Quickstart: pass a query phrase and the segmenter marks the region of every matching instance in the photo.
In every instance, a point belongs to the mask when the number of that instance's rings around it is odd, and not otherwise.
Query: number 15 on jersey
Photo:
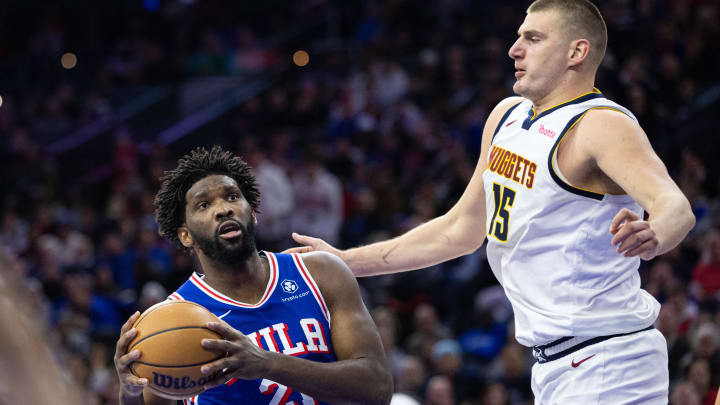
[[[488,236],[494,236],[498,241],[507,242],[510,223],[510,208],[512,208],[515,198],[516,192],[512,189],[506,186],[502,186],[497,183],[493,183],[493,196],[495,205],[493,215],[488,228]]]

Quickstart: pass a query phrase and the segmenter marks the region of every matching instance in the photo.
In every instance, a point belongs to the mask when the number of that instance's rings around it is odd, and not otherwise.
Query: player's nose
[[[233,217],[234,213],[233,209],[230,205],[226,204],[220,204],[217,209],[215,213],[215,218],[219,221],[225,218]]]
[[[520,39],[518,39],[511,47],[508,52],[509,57],[514,60],[516,60],[522,57],[522,51],[520,43]]]

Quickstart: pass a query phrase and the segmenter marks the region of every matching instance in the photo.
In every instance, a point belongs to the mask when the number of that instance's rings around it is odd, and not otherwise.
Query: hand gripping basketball
[[[226,353],[225,357],[202,366],[201,373],[205,375],[211,375],[216,372],[222,372],[221,376],[213,380],[208,381],[204,386],[206,390],[223,384],[232,378],[253,379],[260,378],[267,373],[270,361],[268,357],[269,352],[258,347],[246,336],[220,319],[220,322],[207,322],[207,328],[220,334],[225,340],[213,339],[203,339],[201,344],[204,348],[221,354]]]
[[[135,312],[122,327],[120,335],[116,345],[116,351],[114,357],[114,364],[120,381],[121,389],[121,394],[136,397],[141,395],[145,386],[149,383],[146,378],[140,378],[132,374],[130,367],[131,363],[137,360],[142,356],[140,350],[134,350],[129,353],[127,351],[128,344],[135,336],[137,332],[132,326],[140,316],[140,312]]]

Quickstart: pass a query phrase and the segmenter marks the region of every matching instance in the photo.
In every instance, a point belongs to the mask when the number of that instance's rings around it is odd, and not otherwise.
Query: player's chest
[[[216,314],[233,327],[243,333],[257,346],[265,350],[293,356],[301,356],[314,353],[330,353],[330,328],[321,311],[316,310],[315,305],[300,302],[293,305],[281,305],[270,303],[262,308],[249,310],[228,308],[225,313]]]

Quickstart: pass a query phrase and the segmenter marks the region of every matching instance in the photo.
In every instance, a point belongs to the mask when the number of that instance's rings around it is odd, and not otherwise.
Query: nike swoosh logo
[[[229,314],[232,310],[228,310],[226,313],[220,316],[217,317],[220,319],[222,319]]]
[[[511,125],[512,124],[518,120],[514,120],[505,125],[505,127],[507,127]]]
[[[575,362],[574,359],[571,363],[571,366],[574,368],[578,367],[580,365],[584,362],[590,359],[596,355],[594,354],[578,362]]]

